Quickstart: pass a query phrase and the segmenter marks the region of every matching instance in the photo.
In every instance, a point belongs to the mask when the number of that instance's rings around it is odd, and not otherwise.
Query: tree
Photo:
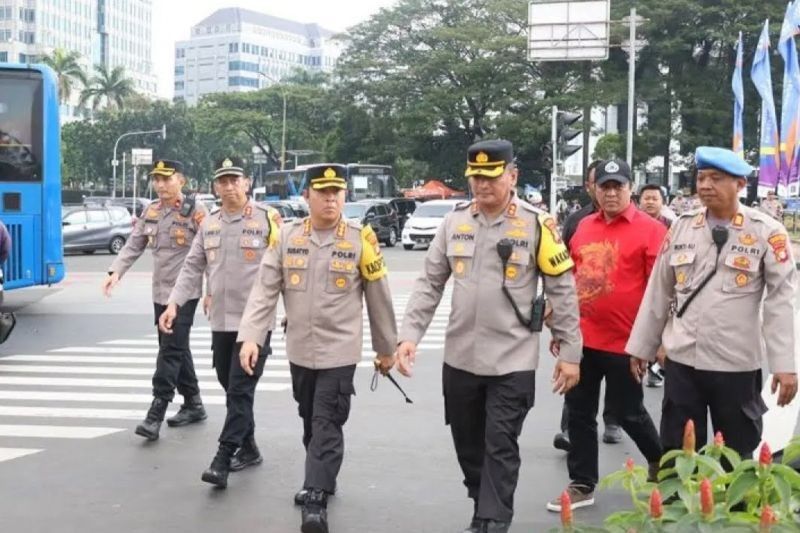
[[[103,105],[112,109],[122,109],[127,98],[132,97],[135,93],[134,81],[126,75],[124,67],[118,66],[109,71],[107,67],[100,65],[94,65],[94,74],[91,78],[88,85],[81,95],[81,106],[91,101],[91,107],[94,112]]]
[[[57,75],[59,94],[59,100],[61,104],[68,102],[74,86],[79,83],[83,88],[88,85],[87,75],[80,63],[81,55],[75,51],[67,51],[58,47],[50,54],[42,56],[41,62],[53,69]]]

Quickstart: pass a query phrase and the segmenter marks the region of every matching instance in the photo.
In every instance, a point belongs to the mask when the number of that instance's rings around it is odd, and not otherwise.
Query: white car
[[[406,222],[402,232],[401,240],[405,250],[411,250],[414,246],[418,245],[427,247],[430,243],[439,227],[443,221],[445,216],[454,209],[456,205],[465,201],[463,198],[458,200],[434,200],[423,203],[418,207]]]

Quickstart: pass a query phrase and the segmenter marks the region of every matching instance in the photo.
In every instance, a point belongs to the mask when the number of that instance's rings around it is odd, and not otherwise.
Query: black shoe
[[[621,427],[615,424],[607,424],[602,438],[603,442],[609,444],[613,444],[621,442],[622,438],[622,432]]]
[[[568,453],[571,449],[571,443],[569,437],[568,431],[564,431],[556,434],[554,438],[553,445],[556,449],[562,450]]]
[[[302,533],[328,533],[327,512],[327,497],[324,491],[313,489],[307,493],[302,509],[302,522],[301,529]]]
[[[470,525],[461,533],[485,533],[485,521],[475,516],[473,516],[471,520]]]
[[[151,441],[156,441],[159,437],[160,427],[167,409],[169,401],[159,398],[154,398],[144,421],[137,426],[135,430],[136,434],[144,437]]]
[[[506,522],[491,520],[487,520],[485,523],[485,528],[483,531],[486,533],[508,533],[510,526],[510,522]]]
[[[230,468],[231,471],[239,471],[249,466],[253,466],[262,463],[263,459],[256,444],[253,436],[249,436],[244,442],[234,455],[231,461]]]
[[[310,490],[306,488],[303,488],[294,494],[294,505],[302,506],[305,502],[306,497]],[[336,489],[334,486],[334,491],[330,492],[324,491],[327,497],[332,496],[336,494]]]
[[[234,452],[234,446],[226,443],[220,443],[219,448],[209,468],[204,471],[201,477],[202,481],[212,484],[223,489],[227,487],[227,480],[230,469],[231,458]]]
[[[169,427],[178,427],[205,420],[207,416],[199,394],[191,397],[186,397],[178,412],[173,416],[166,420]]]

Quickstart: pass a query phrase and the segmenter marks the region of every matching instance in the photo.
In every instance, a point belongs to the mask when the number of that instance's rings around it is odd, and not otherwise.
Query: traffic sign
[[[147,166],[152,165],[153,159],[153,149],[141,149],[133,148],[132,151],[132,164],[135,166]]]

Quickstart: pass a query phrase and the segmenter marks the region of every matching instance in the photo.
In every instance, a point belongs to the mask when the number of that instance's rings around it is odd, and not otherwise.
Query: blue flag
[[[742,34],[740,31],[737,46],[736,64],[732,80],[732,88],[734,96],[733,144],[732,148],[735,153],[743,158],[744,157],[743,134],[744,136],[743,127],[744,94],[742,75],[743,61],[743,47]]]
[[[762,99],[761,112],[761,126],[759,172],[758,193],[760,197],[766,196],[767,192],[776,190],[778,182],[778,175],[780,167],[779,148],[779,139],[771,78],[771,71],[769,55],[769,21],[766,20],[758,43],[751,71],[751,79]]]

